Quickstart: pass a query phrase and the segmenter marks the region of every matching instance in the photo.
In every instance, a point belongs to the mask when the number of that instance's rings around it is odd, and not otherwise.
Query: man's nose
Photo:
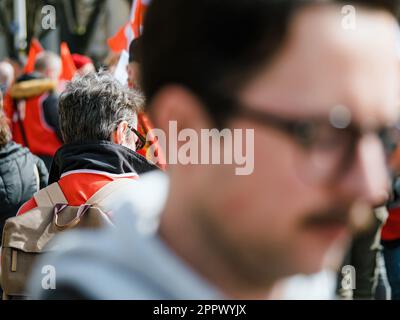
[[[379,205],[383,203],[387,200],[390,189],[389,177],[387,163],[382,145],[377,136],[372,134],[369,134],[361,138],[356,149],[356,153],[353,165],[343,184],[346,194],[358,200],[361,200],[373,206]]]

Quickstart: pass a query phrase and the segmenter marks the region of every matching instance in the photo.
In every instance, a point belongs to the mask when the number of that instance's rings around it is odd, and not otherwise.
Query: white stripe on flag
[[[128,52],[124,50],[125,51],[122,51],[119,61],[116,68],[114,72],[114,76],[123,86],[127,85],[128,81],[127,66],[129,62],[129,56]]]
[[[134,40],[134,32],[133,32],[131,23],[128,23],[125,28],[125,35],[127,42],[127,47],[126,49],[129,53],[129,47],[132,40]]]
[[[133,0],[130,13],[130,22],[132,22],[134,20],[135,16],[136,7],[138,3],[138,0]]]

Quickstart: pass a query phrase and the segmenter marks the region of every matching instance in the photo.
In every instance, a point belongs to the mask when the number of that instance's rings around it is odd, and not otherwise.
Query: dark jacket
[[[0,149],[0,230],[2,231],[6,219],[15,216],[20,206],[28,200],[38,191],[38,187],[42,188],[47,185],[48,173],[44,163],[37,157],[31,154],[28,149],[12,142]]]
[[[135,179],[140,175],[150,171],[157,170],[158,167],[139,154],[123,146],[106,141],[95,141],[86,143],[67,144],[61,147],[56,154],[53,161],[49,177],[49,185],[58,182],[62,192],[70,205],[74,206],[78,206],[84,203],[105,185],[113,180],[121,178],[130,178]],[[18,214],[22,215],[36,207],[37,203],[31,198],[19,211]],[[91,172],[91,178],[87,177]]]
[[[56,182],[60,179],[62,174],[67,172],[86,169],[106,172],[112,174],[136,173],[140,175],[160,168],[136,152],[123,146],[107,141],[92,141],[94,142],[67,144],[61,147],[55,155],[50,172],[49,179],[49,184]]]

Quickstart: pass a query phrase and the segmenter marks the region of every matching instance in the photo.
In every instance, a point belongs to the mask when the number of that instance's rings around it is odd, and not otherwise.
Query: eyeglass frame
[[[128,124],[128,128],[138,137],[138,139],[135,144],[136,150],[137,151],[138,151],[144,148],[147,142],[146,138],[142,135],[140,134],[138,130],[136,130],[133,126],[129,125]]]
[[[367,130],[360,127],[351,122],[343,128],[336,127],[331,124],[328,117],[311,117],[308,119],[289,119],[263,111],[259,111],[254,108],[235,103],[235,108],[232,117],[239,116],[254,121],[265,127],[274,128],[294,139],[302,148],[306,150],[311,148],[312,142],[310,137],[307,142],[306,134],[304,130],[307,125],[310,129],[312,126],[316,127],[320,125],[327,125],[336,131],[346,131],[352,139],[345,154],[338,165],[336,174],[332,173],[336,180],[346,173],[353,162],[355,155],[357,146],[365,135],[371,134],[375,135],[379,140],[385,152],[385,157],[389,160],[393,152],[397,147],[400,142],[400,121],[396,121],[394,125],[383,126],[374,130]],[[396,128],[399,138],[396,144],[388,146],[389,143],[385,143],[385,133]],[[388,164],[388,170],[391,175],[392,173]],[[386,138],[390,135],[388,134]]]
[[[135,143],[135,147],[136,151],[138,151],[144,148],[147,142],[147,140],[143,135],[139,133],[139,131],[135,129],[132,125],[128,124],[128,129],[135,134],[138,138],[138,139]],[[118,127],[118,126],[121,122],[117,124],[116,127]]]

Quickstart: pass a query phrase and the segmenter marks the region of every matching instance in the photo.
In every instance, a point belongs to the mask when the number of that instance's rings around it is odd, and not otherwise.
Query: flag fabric
[[[129,56],[128,52],[124,49],[121,54],[119,61],[114,72],[114,77],[124,86],[128,84],[128,75],[126,66],[128,65],[129,61]]]
[[[128,43],[128,38],[126,33],[128,30],[129,24],[126,24],[118,30],[116,34],[112,37],[107,40],[107,43],[110,48],[113,52],[120,52],[126,49],[129,44]]]
[[[120,58],[118,65],[115,71],[114,75],[121,83],[126,84],[127,82],[127,78],[126,67],[129,63],[128,59],[129,57],[128,52],[131,41],[139,37],[142,31],[143,23],[143,19],[148,5],[150,4],[151,0],[135,0],[132,4],[130,15],[130,20],[123,26],[119,29],[115,35],[107,40],[109,46],[112,51],[118,53],[122,52]],[[150,160],[153,160],[153,155],[161,159],[159,163],[155,163],[163,170],[165,170],[166,166],[163,152],[160,147],[157,140],[152,133],[152,129],[153,127],[145,113],[140,113],[138,116],[138,130],[143,136],[148,138],[146,145],[142,150],[138,150],[138,153]],[[151,146],[153,146],[153,150],[155,150],[155,155],[150,154]]]
[[[112,51],[118,53],[124,50],[129,50],[129,45],[132,41],[140,36],[143,24],[143,18],[147,7],[151,0],[135,0],[132,5],[130,16],[130,20],[126,24],[120,28],[114,36],[110,37],[107,41],[108,45]]]
[[[157,163],[154,163],[159,166],[161,170],[166,170],[166,160],[164,152],[160,146],[152,130],[154,128],[151,122],[148,118],[145,113],[139,113],[138,118],[139,122],[138,129],[139,133],[146,137],[147,142],[143,149],[138,151],[138,153],[150,160]],[[155,157],[159,160],[157,161],[153,158]],[[154,154],[151,153],[153,148]]]
[[[36,57],[40,52],[44,51],[44,50],[39,41],[35,38],[34,37],[31,41],[30,47],[26,64],[24,69],[24,73],[30,73],[34,71],[35,61],[36,61]]]
[[[59,80],[63,80],[68,81],[72,79],[76,71],[76,67],[75,66],[74,61],[67,43],[66,42],[62,42],[60,46],[60,53],[62,64],[62,72]]]
[[[131,13],[131,18],[130,22],[131,24],[131,28],[133,32],[133,38],[128,40],[129,43],[134,39],[138,38],[140,36],[142,23],[143,15],[142,17],[143,11],[143,9],[142,0],[136,0],[134,3],[134,7]]]

